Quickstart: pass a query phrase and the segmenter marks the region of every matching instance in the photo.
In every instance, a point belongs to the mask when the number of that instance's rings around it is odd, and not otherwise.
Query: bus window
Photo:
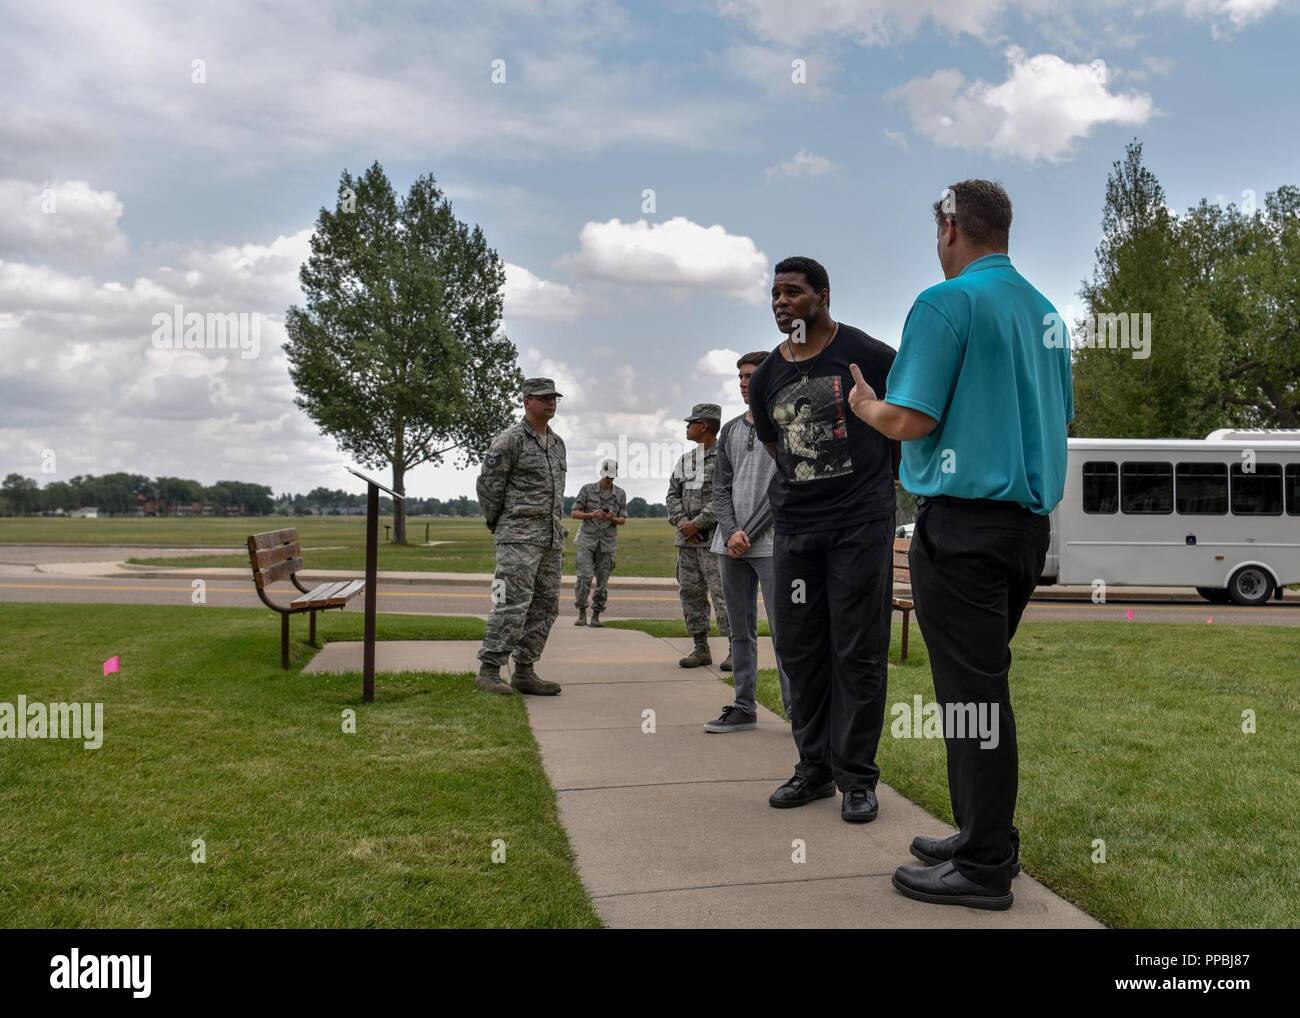
[[[1083,467],[1083,508],[1085,513],[1096,514],[1112,514],[1118,511],[1118,468],[1115,462],[1084,462]]]
[[[1186,515],[1225,515],[1228,511],[1229,495],[1228,466],[1223,463],[1178,463],[1176,467],[1176,512]]]
[[[1168,514],[1173,512],[1173,470],[1171,464],[1155,462],[1127,462],[1122,465],[1121,478],[1121,511],[1126,514]]]
[[[1243,463],[1233,463],[1231,475],[1231,491],[1232,513],[1236,515],[1281,515],[1283,502],[1282,465],[1274,463],[1256,463],[1253,472],[1246,473]]]
[[[1288,464],[1285,469],[1286,477],[1286,506],[1287,514],[1300,516],[1300,464]]]

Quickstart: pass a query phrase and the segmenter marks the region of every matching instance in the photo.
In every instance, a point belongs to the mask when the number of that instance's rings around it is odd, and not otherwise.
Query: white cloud
[[[305,490],[319,483],[342,487],[344,457],[293,404],[294,390],[282,349],[284,310],[302,299],[296,276],[311,233],[304,231],[263,243],[169,248],[166,266],[156,266],[126,283],[15,261],[0,261],[0,443],[5,467],[46,482],[82,473],[103,473],[115,470],[192,477],[208,482],[230,477]],[[170,313],[178,303],[188,312],[247,312],[260,316],[259,356],[245,359],[239,350],[158,350],[152,343],[154,313]],[[40,452],[55,450],[58,470],[53,476],[40,473]]]
[[[911,37],[927,25],[953,36],[969,36],[988,43],[1003,39],[1003,20],[1013,10],[1035,20],[1049,34],[1066,26],[1075,35],[1085,34],[1074,22],[1074,14],[1105,12],[1113,8],[1130,14],[1135,6],[1128,0],[1073,2],[1069,0],[930,0],[799,0],[718,0],[720,12],[744,24],[759,37],[786,45],[802,44],[821,37],[849,38],[864,46],[888,46]],[[1154,0],[1157,10],[1177,10],[1190,19],[1211,22],[1215,37],[1258,21],[1282,7],[1282,0]]]
[[[742,354],[732,349],[723,349],[710,349],[698,362],[696,368],[697,374],[732,378],[737,373],[736,362]]]
[[[792,158],[769,168],[767,172],[767,178],[778,177],[809,177],[825,175],[842,168],[827,157],[815,155],[802,148]]]
[[[837,60],[825,50],[805,46],[796,50],[784,45],[775,46],[750,43],[739,43],[728,46],[718,54],[718,63],[724,72],[754,86],[770,97],[790,101],[822,98],[828,91],[826,83],[835,79],[839,69]]]
[[[1178,8],[1188,17],[1196,20],[1209,21],[1216,36],[1243,28],[1266,17],[1281,6],[1281,0],[1157,0],[1156,6],[1163,9]]]
[[[627,284],[665,286],[716,291],[754,304],[764,301],[768,274],[768,258],[748,236],[730,234],[722,225],[703,227],[681,216],[659,223],[650,223],[645,220],[625,223],[616,218],[603,223],[587,222],[580,232],[580,250],[561,259],[562,264],[579,273]]]
[[[612,5],[594,2],[481,6],[468,18],[462,6],[447,1],[366,17],[344,0],[288,0],[272,5],[236,0],[215,9],[145,0],[128,6],[78,5],[74,15],[54,17],[29,6],[7,10],[0,40],[0,64],[5,70],[5,102],[0,105],[0,172],[31,178],[76,160],[86,174],[112,167],[152,178],[172,166],[224,176],[319,159],[330,153],[384,152],[386,161],[459,154],[531,157],[549,150],[593,152],[628,143],[707,148],[754,118],[747,104],[690,93],[655,61],[626,58],[630,21]],[[192,81],[193,60],[205,61],[206,82]],[[504,60],[505,81],[492,83],[493,60]]]
[[[125,255],[128,249],[127,238],[118,225],[125,208],[114,192],[96,190],[83,180],[55,181],[41,184],[12,178],[0,179],[0,244],[0,255],[43,258],[56,253],[78,258],[97,259]]]
[[[526,319],[549,321],[571,321],[577,318],[587,304],[569,286],[540,278],[526,268],[506,262],[505,266],[504,309],[503,316],[511,320]]]
[[[822,35],[847,36],[864,45],[882,46],[913,35],[926,21],[954,35],[965,34],[983,38],[993,32],[1006,7],[1015,6],[1037,9],[1048,5],[1042,0],[963,0],[962,4],[947,0],[801,0],[797,4],[784,0],[728,0],[720,4],[723,13],[745,23],[759,36],[789,43],[799,43]]]
[[[916,130],[942,146],[987,150],[1028,162],[1068,158],[1077,142],[1101,124],[1144,124],[1156,111],[1150,95],[1134,92],[1118,94],[1108,90],[1105,62],[1072,64],[1050,53],[1029,57],[1019,47],[1009,47],[1006,53],[1010,68],[1007,80],[995,86],[983,81],[967,82],[959,70],[940,70],[929,77],[914,79],[886,94],[904,102]]]

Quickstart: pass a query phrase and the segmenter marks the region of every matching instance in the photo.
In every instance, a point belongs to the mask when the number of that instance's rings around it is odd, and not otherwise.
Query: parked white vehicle
[[[1214,432],[1204,440],[1069,439],[1068,470],[1063,499],[1052,515],[1052,537],[1042,582],[1079,585],[1193,587],[1211,602],[1262,605],[1289,584],[1300,583],[1300,430],[1224,430]]]

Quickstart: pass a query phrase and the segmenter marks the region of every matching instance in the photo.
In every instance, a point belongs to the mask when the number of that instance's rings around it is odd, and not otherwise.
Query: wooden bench
[[[914,602],[911,596],[911,585],[908,552],[911,542],[911,538],[895,538],[893,546],[893,582],[894,586],[892,604],[893,610],[902,611],[903,619],[900,662],[907,659],[908,651],[910,614],[914,611]],[[899,585],[906,587],[907,596],[899,596]]]
[[[335,608],[342,609],[350,600],[364,592],[365,580],[325,582],[309,589],[298,580],[297,573],[304,567],[296,528],[251,535],[247,540],[251,566],[258,595],[264,604],[281,615],[281,663],[283,669],[289,669],[289,617],[294,614],[310,612],[310,643],[316,646],[316,612]],[[300,593],[287,607],[273,602],[267,595],[265,587],[284,579],[290,580]]]

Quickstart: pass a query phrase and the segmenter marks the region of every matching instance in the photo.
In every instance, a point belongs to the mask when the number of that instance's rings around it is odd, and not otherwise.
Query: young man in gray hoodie
[[[772,514],[767,494],[776,463],[756,439],[751,415],[748,411],[726,423],[719,433],[713,483],[714,511],[717,521],[710,550],[719,556],[724,599],[730,624],[735,703],[724,708],[720,717],[704,725],[707,732],[724,733],[756,729],[757,725],[755,697],[757,674],[757,593],[761,587],[770,630],[775,637],[776,627],[772,609],[776,596],[773,559]],[[768,355],[766,350],[743,355],[737,363],[741,395],[748,406],[749,378]],[[787,674],[778,659],[778,671],[786,714],[790,713],[790,689]]]

